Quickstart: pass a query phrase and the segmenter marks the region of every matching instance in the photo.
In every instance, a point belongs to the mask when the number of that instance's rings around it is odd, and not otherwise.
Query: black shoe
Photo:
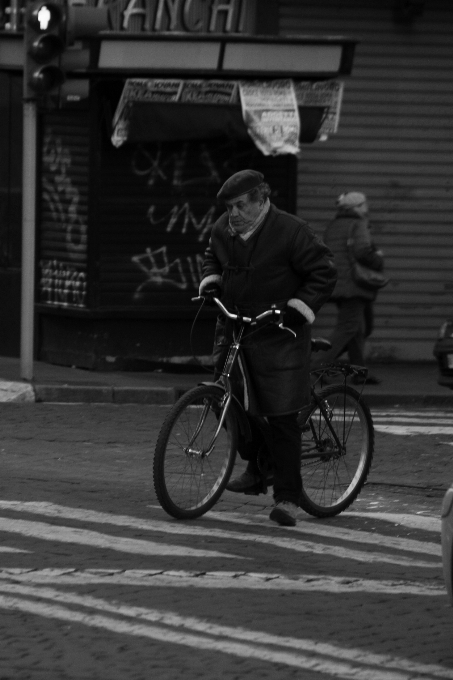
[[[296,526],[297,520],[298,506],[293,503],[286,501],[282,501],[276,503],[269,516],[272,521],[274,521],[283,526]]]
[[[249,491],[252,491],[259,486],[261,481],[259,475],[251,473],[246,470],[246,471],[239,476],[228,482],[226,486],[227,490],[238,493],[245,493]]]
[[[263,480],[260,474],[255,474],[246,470],[246,471],[234,479],[229,481],[226,486],[226,489],[232,492],[250,494],[258,494],[263,491]],[[268,474],[266,481],[266,485],[269,486],[273,484],[273,477]]]

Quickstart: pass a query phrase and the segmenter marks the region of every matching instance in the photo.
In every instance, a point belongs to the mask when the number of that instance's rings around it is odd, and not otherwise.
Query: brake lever
[[[278,326],[281,330],[285,330],[289,332],[296,338],[297,338],[297,334],[290,328],[283,325],[283,313],[284,312],[280,311],[280,322],[277,324]]]
[[[283,321],[281,321],[278,325],[278,326],[281,330],[285,330],[289,332],[296,338],[297,338],[297,334],[291,329],[290,328],[283,325]]]

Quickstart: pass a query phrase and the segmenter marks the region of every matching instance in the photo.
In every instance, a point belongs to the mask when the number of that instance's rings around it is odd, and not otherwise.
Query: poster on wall
[[[299,143],[300,121],[296,95],[293,81],[289,79],[266,81],[240,81],[239,88],[243,118],[249,134],[258,148],[264,155],[297,154],[299,150]]]
[[[294,84],[297,102],[298,107],[325,107],[327,111],[318,133],[318,139],[325,140],[329,134],[336,133],[339,125],[340,113],[343,95],[344,83],[336,80],[328,80],[326,81],[295,81]]]

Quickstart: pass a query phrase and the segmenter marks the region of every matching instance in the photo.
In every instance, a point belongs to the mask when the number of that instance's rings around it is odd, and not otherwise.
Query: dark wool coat
[[[241,313],[254,316],[270,308],[273,303],[281,308],[292,298],[297,298],[307,305],[315,314],[330,297],[336,283],[336,272],[330,251],[312,232],[306,222],[272,206],[263,223],[247,241],[230,231],[226,212],[214,225],[203,265],[203,278],[219,274],[222,278],[222,300],[229,310],[238,309]],[[291,325],[297,334],[297,338],[273,325],[247,330],[244,354],[257,404],[250,411],[262,415],[282,415],[300,410],[308,401],[310,392],[309,371],[310,343],[310,328],[301,316],[301,323]],[[223,337],[222,328],[217,328],[217,341]],[[227,323],[225,332],[230,336]]]
[[[372,301],[376,296],[376,292],[359,286],[355,282],[352,276],[352,269],[347,245],[348,237],[351,232],[354,243],[354,255],[359,262],[378,271],[383,270],[383,257],[376,252],[376,248],[372,240],[367,218],[360,217],[353,211],[346,209],[339,211],[335,219],[328,224],[323,237],[324,242],[333,254],[338,273],[338,278],[332,299],[360,297]]]

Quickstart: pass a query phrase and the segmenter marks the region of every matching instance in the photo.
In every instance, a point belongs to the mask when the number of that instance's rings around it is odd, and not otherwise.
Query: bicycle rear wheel
[[[332,385],[319,392],[318,397],[321,399],[327,413],[327,419],[318,405],[313,400],[308,410],[300,414],[300,422],[302,426],[302,451],[301,468],[303,489],[300,504],[303,509],[310,514],[319,517],[328,517],[338,514],[350,506],[360,492],[366,480],[372,461],[374,446],[374,429],[370,412],[368,406],[362,401],[358,392],[349,386],[339,385]],[[338,441],[334,437],[332,430],[336,433]]]
[[[213,386],[200,386],[192,389],[181,397],[168,414],[162,426],[156,445],[153,469],[154,486],[158,500],[165,511],[172,516],[179,519],[186,519],[199,517],[211,508],[221,495],[230,476],[234,465],[237,445],[237,432],[236,421],[231,410],[227,411],[223,424],[216,437],[224,394],[223,389]]]

